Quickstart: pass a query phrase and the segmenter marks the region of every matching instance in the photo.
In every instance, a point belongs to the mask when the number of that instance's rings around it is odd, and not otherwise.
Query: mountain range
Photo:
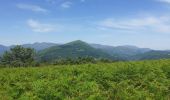
[[[1,55],[6,51],[10,48],[9,47],[2,45],[0,45],[0,55]]]
[[[127,60],[131,60],[133,56],[145,53],[146,52],[148,52],[152,50],[148,48],[139,48],[135,46],[126,45],[124,46],[115,46],[117,47],[104,45],[96,44],[91,44],[92,47],[100,49],[105,52],[112,56],[117,56],[122,59]]]
[[[83,57],[90,56],[96,58],[104,58],[114,60],[134,60],[157,59],[170,58],[170,51],[162,51],[154,50],[147,48],[141,48],[134,46],[127,45],[123,46],[112,46],[96,44],[91,44],[84,42],[80,40],[76,40],[69,43],[64,44],[48,43],[45,42],[41,43],[25,44],[21,45],[24,47],[28,47],[33,48],[37,51],[37,56],[35,56],[39,59],[47,61],[49,60],[53,60],[61,58],[70,58]],[[16,45],[8,46],[0,45],[0,55],[1,55],[6,51],[15,46]]]
[[[82,41],[78,40],[79,41],[75,41],[61,45],[52,46],[52,47],[42,50],[38,52],[38,58],[41,58],[41,60],[45,60],[46,61],[55,59],[64,58],[70,58],[85,57],[90,56],[96,58],[104,58],[116,60],[114,57],[103,51],[99,49],[94,48],[87,43],[86,43]]]

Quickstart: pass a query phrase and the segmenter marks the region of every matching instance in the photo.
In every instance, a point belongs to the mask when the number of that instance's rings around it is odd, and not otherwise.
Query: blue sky
[[[15,44],[19,44],[39,42],[45,42],[64,43],[69,42],[75,40],[82,40],[90,43],[94,43],[105,44],[114,46],[121,45],[134,45],[136,46],[162,50],[163,49],[170,49],[169,42],[170,44],[170,0],[1,0],[0,7],[0,44],[8,45]]]

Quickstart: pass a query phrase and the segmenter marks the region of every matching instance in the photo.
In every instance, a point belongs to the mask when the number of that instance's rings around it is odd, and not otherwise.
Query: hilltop
[[[40,58],[42,60],[53,60],[61,58],[71,58],[84,57],[91,56],[89,57],[100,58],[115,59],[117,59],[113,57],[115,56],[112,56],[102,51],[102,50],[91,47],[88,43],[78,40],[76,41],[75,41],[61,45],[57,46],[53,46],[49,48],[43,50],[39,52],[38,53],[38,58]]]

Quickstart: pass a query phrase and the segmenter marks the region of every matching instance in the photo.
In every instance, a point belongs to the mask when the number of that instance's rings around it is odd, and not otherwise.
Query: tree
[[[2,59],[2,61],[1,61],[3,65],[8,66],[17,67],[21,67],[21,66],[25,67],[33,65],[35,61],[34,62],[34,57],[35,53],[34,49],[29,48],[25,48],[21,46],[19,46],[19,45],[15,47],[10,49],[10,51],[6,51],[3,56]]]
[[[0,68],[2,65],[2,57],[0,55]]]

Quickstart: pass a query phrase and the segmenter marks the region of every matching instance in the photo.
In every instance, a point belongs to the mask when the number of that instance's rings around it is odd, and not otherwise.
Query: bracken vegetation
[[[93,64],[71,65],[64,65],[39,67],[33,68],[35,67],[23,68],[22,67],[16,68],[0,68],[0,100],[64,100],[62,99],[69,100],[170,100],[170,60],[156,60],[154,61],[150,61],[128,62],[104,63]]]

